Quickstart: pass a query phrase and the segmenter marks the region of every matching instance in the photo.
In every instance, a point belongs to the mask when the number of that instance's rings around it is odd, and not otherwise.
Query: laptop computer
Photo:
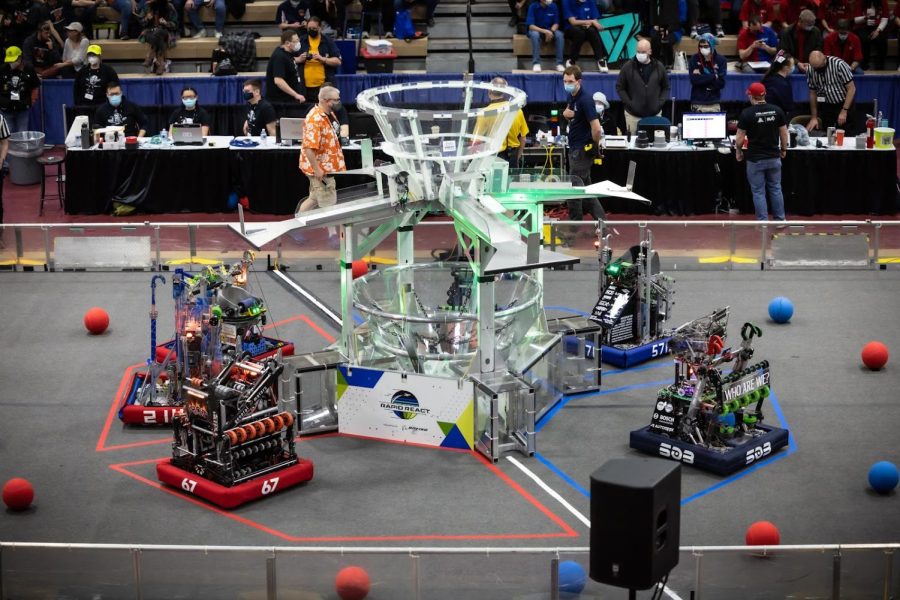
[[[290,145],[303,139],[303,130],[305,119],[301,118],[285,118],[280,119],[279,125],[281,141],[286,142]]]
[[[202,125],[182,125],[180,126],[173,126],[172,133],[173,142],[177,145],[203,145]]]

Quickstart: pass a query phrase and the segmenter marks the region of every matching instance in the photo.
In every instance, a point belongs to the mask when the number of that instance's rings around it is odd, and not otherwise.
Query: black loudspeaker
[[[610,460],[591,475],[590,577],[598,582],[622,588],[645,590],[656,584],[679,563],[681,471],[679,463],[650,457]]]

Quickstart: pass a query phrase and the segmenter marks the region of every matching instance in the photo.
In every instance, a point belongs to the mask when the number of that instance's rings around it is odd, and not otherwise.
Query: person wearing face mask
[[[307,36],[302,39],[299,51],[298,63],[303,67],[302,75],[307,102],[318,102],[319,91],[326,81],[332,80],[342,62],[340,52],[334,42],[328,37],[321,34],[321,20],[314,16],[307,21]]]
[[[650,41],[642,38],[637,45],[635,57],[624,64],[620,70],[616,85],[617,92],[624,105],[626,126],[631,135],[636,134],[638,123],[643,117],[660,115],[663,105],[668,98],[670,86],[664,65],[652,57]]]
[[[22,50],[15,46],[11,46],[6,49],[4,65],[0,68],[0,112],[6,121],[11,133],[29,130],[29,111],[39,92],[40,80],[34,69],[26,65],[22,56]]]
[[[600,36],[600,32],[603,28],[599,21],[600,14],[596,4],[593,0],[562,0],[563,16],[563,21],[565,36],[569,43],[569,59],[566,66],[577,65],[583,44],[586,40],[591,46],[598,69],[602,73],[608,73],[607,53]]]
[[[299,68],[299,61],[295,56],[300,50],[300,41],[297,32],[288,28],[281,33],[281,45],[274,50],[268,62],[266,73],[266,100],[272,103],[302,103],[307,100],[302,93],[303,89]]]
[[[603,135],[617,135],[617,129],[614,120],[609,112],[610,105],[606,95],[602,92],[597,91],[593,95],[594,107],[601,125]]]
[[[811,10],[807,9],[800,12],[799,22],[785,28],[781,33],[778,49],[791,54],[797,61],[797,66],[800,71],[806,72],[810,54],[815,51],[820,51],[824,48],[822,32],[815,26],[816,16]]]
[[[849,30],[849,19],[841,19],[837,21],[836,29],[824,37],[824,53],[828,56],[835,56],[842,59],[849,64],[850,68],[854,75],[862,75],[864,72],[860,65],[863,58],[862,45],[859,37],[854,33]]]
[[[308,6],[304,0],[285,0],[277,6],[275,22],[281,30],[294,29],[292,30],[299,31],[305,27],[305,20]]]
[[[553,0],[540,0],[529,5],[526,20],[527,32],[532,48],[532,55],[533,71],[537,72],[541,71],[541,62],[540,58],[541,44],[553,41],[555,46],[556,70],[562,72],[565,68],[563,64],[564,44],[564,37],[559,28],[559,10]]]
[[[576,66],[570,66],[565,69],[563,76],[564,88],[568,95],[566,107],[562,114],[568,122],[568,162],[573,184],[587,186],[591,184],[591,168],[598,153],[603,132],[593,99],[583,87],[582,70]],[[600,220],[605,219],[605,213],[597,197],[592,197],[567,201],[569,220],[582,221],[585,212],[591,214],[594,219]],[[578,230],[577,225],[563,230],[561,234],[567,245],[573,246]]]
[[[821,51],[815,51],[810,54],[807,75],[807,84],[809,91],[810,113],[812,117],[806,126],[808,131],[818,128],[824,131],[829,127],[834,127],[844,129],[848,137],[856,134],[853,102],[856,90],[852,72],[846,62],[835,56],[825,56]]]
[[[169,135],[172,136],[172,130],[174,126],[195,125],[201,125],[202,136],[205,137],[209,135],[210,124],[211,120],[208,112],[198,105],[198,96],[197,91],[193,88],[188,86],[183,88],[181,96],[182,107],[180,107],[171,114],[168,121],[169,127]]]
[[[794,68],[794,61],[790,54],[779,51],[761,82],[766,87],[766,99],[768,103],[779,107],[789,119],[794,112],[794,104],[792,87],[788,79]]]
[[[76,76],[73,88],[74,94],[74,105],[99,105],[106,101],[105,91],[109,83],[118,82],[119,78],[115,70],[101,61],[102,50],[101,46],[94,44],[87,47],[87,67],[80,70]]]
[[[242,128],[243,135],[258,136],[265,127],[268,136],[275,136],[277,117],[274,107],[261,97],[262,82],[257,79],[252,79],[245,82],[243,88],[243,96],[247,104],[244,122]]]
[[[691,111],[696,112],[710,112],[715,113],[722,112],[720,104],[721,92],[725,85],[727,70],[727,60],[716,52],[717,38],[708,33],[700,36],[698,43],[698,52],[690,57],[688,69],[691,86]]]
[[[93,121],[94,125],[100,128],[111,126],[123,126],[125,136],[144,137],[145,133],[147,120],[139,106],[123,97],[121,86],[118,82],[108,84],[106,92],[107,102],[99,106],[95,113]]]
[[[334,113],[340,105],[340,91],[332,86],[323,86],[319,91],[319,102],[308,112],[304,124],[302,146],[298,168],[310,179],[309,196],[298,205],[297,212],[302,213],[321,207],[333,206],[336,202],[335,179],[327,174],[347,170],[339,138],[339,123]],[[339,247],[339,240],[335,227],[329,227],[329,245],[333,248]]]

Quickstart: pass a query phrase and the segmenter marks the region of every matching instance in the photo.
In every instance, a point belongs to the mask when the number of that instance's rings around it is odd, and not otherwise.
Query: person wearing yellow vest
[[[521,166],[526,137],[529,131],[523,111],[519,108],[512,125],[505,138],[498,156],[509,162],[512,168],[520,168]],[[493,92],[489,92],[488,96],[492,104],[506,101],[502,95]],[[501,77],[495,77],[491,82],[492,85],[501,86],[508,86],[507,81]]]
[[[302,67],[307,102],[318,102],[318,93],[326,81],[332,81],[337,69],[341,64],[341,55],[335,43],[328,37],[321,34],[321,20],[315,16],[311,16],[307,22],[307,34],[301,42],[298,62]]]

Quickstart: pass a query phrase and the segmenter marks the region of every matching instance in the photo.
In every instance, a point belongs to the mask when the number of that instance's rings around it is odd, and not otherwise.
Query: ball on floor
[[[6,482],[2,489],[2,499],[8,508],[12,510],[19,511],[27,509],[31,504],[34,498],[34,490],[32,485],[27,479],[21,478],[13,478]]]
[[[573,594],[580,594],[585,588],[587,581],[587,576],[583,567],[577,561],[563,561],[559,563],[558,570],[559,579],[558,580],[559,591],[564,593]]]
[[[886,461],[879,461],[872,466],[868,473],[868,481],[870,486],[877,492],[881,494],[887,494],[894,490],[900,481],[900,473],[897,466],[890,462]]]
[[[794,307],[791,301],[785,297],[776,297],[769,302],[768,311],[770,317],[774,322],[782,324],[790,321],[794,311]]]
[[[889,354],[887,346],[881,342],[877,341],[871,341],[863,347],[861,354],[862,361],[866,367],[872,370],[880,370],[888,362]]]
[[[772,546],[780,544],[780,533],[777,527],[769,521],[757,521],[750,525],[745,534],[745,544],[749,546]]]
[[[85,313],[83,321],[86,328],[92,335],[100,335],[106,330],[109,324],[109,315],[104,309],[97,307],[92,307]]]
[[[370,578],[366,570],[357,566],[349,566],[340,570],[337,575],[335,581],[336,592],[342,600],[363,600],[368,594],[370,590]]]

